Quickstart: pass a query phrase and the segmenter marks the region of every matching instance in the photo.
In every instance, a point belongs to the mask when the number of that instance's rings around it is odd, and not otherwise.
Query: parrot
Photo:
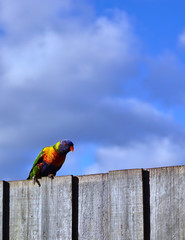
[[[31,170],[27,179],[27,180],[32,179],[34,180],[34,185],[36,181],[39,185],[38,178],[40,178],[44,176],[47,176],[53,179],[56,174],[56,173],[62,166],[65,160],[67,153],[71,151],[73,152],[74,150],[74,144],[69,140],[62,140],[60,141],[59,141],[55,144],[54,145],[43,148],[36,158],[33,164],[33,166]]]

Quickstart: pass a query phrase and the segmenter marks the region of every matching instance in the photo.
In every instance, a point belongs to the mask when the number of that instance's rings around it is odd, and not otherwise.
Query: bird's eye
[[[67,144],[68,143],[64,142],[64,145],[67,146]]]

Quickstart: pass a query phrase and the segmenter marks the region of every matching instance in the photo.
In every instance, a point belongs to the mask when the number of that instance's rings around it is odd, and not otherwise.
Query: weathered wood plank
[[[151,217],[150,215],[151,223],[151,240],[161,239],[164,240],[171,240],[169,239],[178,240],[185,240],[185,207],[184,209],[185,201],[185,166],[175,166],[177,167],[158,168],[154,169],[150,169],[150,207]]]
[[[3,238],[3,181],[0,181],[0,240],[4,239]]]
[[[135,170],[131,170],[113,171],[109,172],[108,179],[109,203],[109,240],[144,240],[143,217],[143,194],[142,171],[140,168]]]
[[[45,240],[55,239],[58,240],[60,239],[71,240],[72,234],[72,176],[66,176],[64,177],[57,177],[53,180],[46,178],[40,179],[41,187],[37,185],[33,185],[33,181],[20,181],[10,182],[10,240],[25,239],[34,240],[38,239]]]
[[[88,175],[79,177],[79,226],[79,233],[78,240],[85,240],[89,239],[94,240],[108,240],[108,191],[107,178],[107,174],[100,174],[98,175]]]
[[[58,239],[65,240],[72,240],[72,176],[67,176],[65,177],[56,177],[54,181],[48,178],[44,178],[42,182],[43,187],[42,188],[42,229],[43,239],[46,240],[55,239],[60,240]]]

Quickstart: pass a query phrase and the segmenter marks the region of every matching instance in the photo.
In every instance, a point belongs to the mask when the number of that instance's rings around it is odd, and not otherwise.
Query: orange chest
[[[43,155],[43,159],[47,164],[51,164],[58,167],[61,167],[65,160],[65,156],[58,154],[53,147],[46,147],[45,149],[44,147],[43,153],[44,151]]]

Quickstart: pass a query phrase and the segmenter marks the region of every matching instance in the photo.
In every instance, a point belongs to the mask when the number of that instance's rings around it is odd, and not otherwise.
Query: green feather
[[[33,164],[33,166],[29,174],[29,177],[26,179],[32,179],[36,174],[37,176],[38,170],[39,172],[39,168],[37,164],[38,162],[42,160],[43,152],[43,148],[36,158]]]
[[[59,150],[59,149],[60,141],[58,142],[52,146],[58,154]]]

